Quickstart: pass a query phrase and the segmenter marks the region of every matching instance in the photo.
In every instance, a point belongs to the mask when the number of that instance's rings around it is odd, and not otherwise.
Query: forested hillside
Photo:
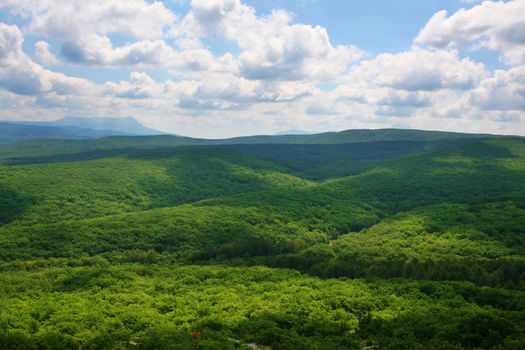
[[[523,349],[525,329],[525,144],[524,138],[398,130],[369,131],[362,130],[337,133],[214,140],[203,140],[171,136],[116,137],[87,140],[35,140],[3,145],[0,150],[0,349],[129,349],[474,349]]]

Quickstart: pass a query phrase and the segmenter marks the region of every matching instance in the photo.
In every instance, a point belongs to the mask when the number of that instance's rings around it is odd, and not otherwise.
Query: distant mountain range
[[[73,127],[89,129],[105,132],[116,132],[127,135],[148,135],[165,134],[163,132],[145,127],[132,117],[118,118],[107,117],[101,118],[71,117],[67,117],[54,121],[48,123],[51,125],[65,127]]]
[[[136,136],[157,135],[164,134],[163,132],[145,127],[132,117],[120,118],[107,117],[103,118],[71,117],[66,117],[58,120],[46,122],[28,122],[6,121],[0,121],[0,143],[7,143],[31,139],[81,139],[96,138],[108,136]]]
[[[124,145],[128,147],[156,147],[161,146],[168,147],[177,145],[216,145],[249,144],[339,144],[385,141],[431,141],[496,137],[494,135],[399,129],[379,129],[375,130],[363,129],[354,129],[337,132],[309,133],[298,130],[290,130],[273,135],[261,135],[238,137],[223,139],[204,139],[180,136],[166,133],[145,127],[132,117],[122,118],[101,118],[67,117],[56,121],[42,122],[24,122],[0,121],[0,145],[19,141],[45,139],[50,142],[57,141],[94,139],[104,137],[105,139],[96,143],[98,148],[105,144],[109,148],[118,147]],[[129,136],[142,136],[137,138]],[[89,143],[83,145],[88,147]]]
[[[13,124],[6,123],[0,126],[0,135],[8,135],[10,139],[19,138],[18,142],[3,141],[0,145],[0,161],[10,158],[10,163],[17,163],[96,159],[102,156],[129,154],[133,152],[141,152],[158,148],[169,149],[181,146],[217,146],[232,147],[245,153],[258,155],[265,159],[283,155],[283,146],[291,146],[286,148],[307,158],[323,154],[327,157],[343,158],[357,152],[362,157],[369,157],[371,149],[387,149],[393,154],[400,154],[396,151],[400,146],[403,150],[415,148],[426,150],[464,144],[476,140],[498,139],[502,138],[523,140],[523,137],[431,131],[398,129],[382,129],[374,130],[360,129],[305,135],[267,135],[240,137],[224,139],[203,139],[172,135],[152,135],[138,136],[118,134],[99,138],[98,131],[91,129],[77,129],[84,135],[74,138],[69,134],[61,133],[60,127],[26,125],[25,131],[33,135],[17,133],[9,133],[5,126],[11,127]],[[35,138],[36,133],[41,135],[40,139]],[[88,130],[95,134],[89,137]]]

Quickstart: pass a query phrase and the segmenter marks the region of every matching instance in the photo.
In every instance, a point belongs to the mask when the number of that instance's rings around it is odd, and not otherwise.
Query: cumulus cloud
[[[252,25],[250,31],[241,30],[237,35],[238,45],[244,50],[240,56],[240,70],[248,79],[282,79],[291,80],[309,78],[322,80],[333,78],[345,70],[348,63],[360,57],[362,53],[357,47],[339,46],[333,46],[330,42],[328,34],[325,28],[318,26],[312,26],[300,24],[291,24],[291,18],[289,14],[283,11],[275,11],[268,18],[256,20]]]
[[[525,111],[525,66],[521,66],[512,68],[506,71],[502,70],[497,70],[494,75],[482,81],[478,87],[471,94],[471,104],[487,110],[504,110]]]
[[[452,49],[428,50],[415,47],[409,51],[393,54],[381,54],[371,59],[363,61],[351,68],[343,83],[338,86],[330,96],[333,106],[342,103],[347,104],[347,109],[351,109],[358,105],[368,106],[374,109],[374,115],[384,118],[397,118],[416,117],[425,115],[429,118],[469,118],[475,114],[480,118],[488,108],[488,104],[475,101],[474,96],[478,96],[484,91],[488,95],[494,91],[479,90],[480,86],[484,86],[493,78],[483,65],[468,58],[460,58],[457,51]]]
[[[12,61],[17,59],[22,53],[21,48],[23,40],[23,36],[19,28],[15,25],[8,25],[4,23],[0,23],[0,59],[5,62],[6,61]]]
[[[124,98],[137,99],[153,98],[160,97],[164,91],[163,84],[158,83],[145,73],[137,72],[132,72],[130,75],[130,81],[121,81],[120,83],[116,84],[112,82],[107,82],[105,93],[109,93],[118,97]]]
[[[21,95],[34,96],[36,103],[42,107],[51,108],[87,104],[100,106],[101,102],[107,105],[122,106],[116,99],[122,99],[130,101],[143,101],[139,103],[129,102],[129,104],[142,108],[161,108],[177,106],[185,110],[198,109],[218,110],[245,109],[255,103],[274,103],[289,102],[318,92],[312,83],[305,83],[269,81],[256,81],[236,76],[230,72],[208,72],[205,79],[201,77],[197,80],[185,79],[175,82],[171,80],[157,82],[145,73],[135,71],[130,74],[130,79],[116,83],[109,81],[102,85],[98,85],[86,80],[51,71],[32,61],[22,50],[23,36],[19,28],[14,25],[0,24],[0,85],[8,91]]]
[[[452,14],[440,12],[433,16],[414,41],[414,46],[403,52],[362,56],[364,52],[352,45],[333,45],[325,27],[296,23],[293,13],[277,10],[261,15],[239,0],[193,0],[188,12],[178,18],[162,2],[145,0],[105,0],[81,1],[51,0],[0,0],[0,7],[8,8],[23,26],[0,24],[0,117],[16,115],[55,116],[76,113],[80,110],[93,115],[133,115],[144,121],[155,121],[157,126],[177,125],[171,131],[202,136],[229,136],[240,133],[269,132],[293,128],[323,130],[357,127],[411,127],[502,132],[525,132],[525,74],[521,51],[523,47],[522,8],[524,0],[505,2],[486,2]],[[130,78],[100,83],[65,75],[51,70],[72,63],[86,76],[100,67],[119,67],[119,72],[127,71]],[[493,72],[469,56],[468,48],[475,49],[483,47],[501,51],[502,59],[513,66]],[[34,61],[23,51],[23,32],[36,38]],[[54,56],[49,43],[60,52],[60,60]],[[162,81],[153,78],[166,74]]]
[[[376,117],[400,117],[404,118],[430,112],[433,117],[457,117],[457,110],[464,110],[472,107],[468,103],[464,103],[469,92],[478,86],[479,82],[490,75],[484,66],[469,59],[461,59],[456,50],[426,50],[415,48],[408,51],[395,54],[381,54],[373,58],[363,61],[351,68],[341,84],[334,91],[330,96],[333,107],[341,103],[345,104],[347,109],[353,109],[357,105],[365,105],[372,108]]]
[[[381,54],[373,59],[364,61],[352,68],[348,76],[347,81],[363,81],[381,87],[389,87],[409,91],[431,91],[445,88],[458,89],[468,89],[472,87],[486,74],[484,66],[467,58],[460,59],[456,50],[444,50],[432,51],[420,49],[415,49],[410,51],[394,54]]]
[[[8,8],[14,14],[27,20],[26,31],[55,38],[61,41],[60,53],[67,62],[100,66],[143,66],[166,67],[179,74],[196,71],[229,72],[251,80],[301,80],[312,79],[321,80],[334,79],[347,68],[348,64],[362,56],[363,52],[354,46],[332,45],[324,27],[292,23],[293,17],[290,13],[280,10],[263,17],[257,16],[254,9],[238,0],[192,0],[190,12],[179,23],[175,15],[160,2],[148,2],[144,0],[96,0],[87,2],[60,0],[0,0],[0,6]],[[229,53],[216,57],[201,43],[204,37],[216,37],[227,42],[235,42],[241,52],[238,56]],[[54,65],[56,61],[45,43],[41,42],[37,48],[37,58],[43,65]],[[130,40],[116,47],[111,37],[116,34]],[[169,31],[177,43],[177,49],[169,44],[165,34]]]
[[[355,46],[332,45],[326,29],[320,26],[313,26],[302,24],[293,24],[291,14],[282,10],[278,10],[265,17],[258,17],[253,8],[242,3],[238,0],[192,0],[192,10],[185,17],[180,26],[172,31],[173,36],[191,38],[213,35],[217,35],[225,40],[234,41],[241,51],[238,60],[239,73],[244,77],[253,80],[271,80],[332,79],[345,70],[349,63],[361,57],[363,52]]]
[[[504,62],[510,65],[516,65],[525,64],[525,0],[515,0],[504,2],[486,1],[469,9],[462,9],[449,16],[445,10],[439,12],[434,15],[421,31],[415,40],[415,44],[438,48],[457,46],[470,45],[474,48],[486,48],[500,51]]]
[[[207,48],[197,47],[199,48],[192,48],[177,52],[172,55],[172,62],[173,67],[171,71],[174,75],[194,76],[200,73],[228,72],[234,74],[238,71],[234,56],[230,52],[216,58]],[[202,79],[203,74],[200,74]]]
[[[19,28],[15,25],[8,25],[0,22],[0,85],[7,90],[18,94],[27,95],[35,95],[41,93],[53,92],[60,95],[71,94],[80,91],[86,91],[93,85],[85,79],[75,78],[69,77],[61,73],[56,73],[45,69],[41,66],[33,62],[22,50],[23,36]]]
[[[35,56],[37,60],[37,61],[46,66],[49,66],[58,65],[60,62],[56,56],[49,50],[50,46],[47,42],[43,41],[37,41],[35,44]]]
[[[319,90],[310,83],[280,82],[266,81],[254,81],[241,77],[237,77],[225,74],[211,74],[204,80],[185,80],[178,82],[166,81],[166,92],[171,96],[175,96],[179,98],[179,105],[185,109],[246,109],[249,105],[257,103],[278,103],[294,101],[301,98],[315,94]]]
[[[55,0],[0,0],[0,6],[9,8],[13,14],[29,19],[27,30],[33,32],[57,38],[63,42],[61,53],[67,60],[78,63],[102,65],[135,64],[157,65],[169,59],[171,50],[163,40],[165,30],[175,21],[175,15],[165,7],[163,3],[158,1],[150,3],[142,0],[103,0],[81,1]],[[129,37],[135,41],[120,47],[113,47],[109,34],[118,34]]]

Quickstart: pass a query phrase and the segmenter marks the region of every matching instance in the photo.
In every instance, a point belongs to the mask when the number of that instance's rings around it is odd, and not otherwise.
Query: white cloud
[[[497,70],[494,75],[482,81],[478,87],[471,93],[471,102],[473,106],[479,106],[479,108],[487,110],[513,111],[525,111],[525,66],[521,66],[512,68],[506,71],[502,70]]]
[[[53,92],[60,95],[73,94],[79,91],[88,91],[92,84],[84,79],[75,78],[69,77],[61,73],[56,73],[45,69],[41,66],[35,63],[22,51],[23,36],[17,25],[7,25],[0,22],[0,85],[7,90],[18,94],[27,95],[35,95],[41,93]]]
[[[79,63],[102,65],[134,65],[138,64],[157,65],[168,59],[171,50],[163,40],[165,30],[175,22],[175,16],[159,1],[149,3],[142,0],[101,0],[79,1],[57,0],[0,0],[0,6],[9,8],[13,14],[19,15],[28,20],[27,31],[56,38],[63,42],[61,53],[67,60]],[[134,41],[121,47],[113,47],[109,34],[119,34]]]
[[[352,110],[357,105],[370,107],[373,111],[375,117],[379,116],[384,118],[395,117],[403,118],[414,117],[423,113],[439,118],[456,117],[459,112],[473,107],[467,103],[469,91],[477,87],[480,81],[489,75],[484,66],[469,59],[460,59],[456,50],[425,50],[416,48],[409,51],[393,54],[381,54],[371,59],[363,61],[351,68],[341,84],[328,97],[330,105],[334,108],[341,104],[345,105],[341,109]]]
[[[333,45],[325,28],[295,22],[292,14],[279,9],[261,17],[251,7],[238,0],[194,0],[188,13],[179,19],[160,2],[141,0],[74,1],[58,0],[0,0],[0,6],[8,7],[23,24],[23,32],[40,40],[35,45],[34,63],[22,50],[23,34],[17,26],[0,23],[0,118],[19,116],[45,118],[81,112],[87,115],[134,115],[147,124],[183,134],[212,137],[254,133],[268,133],[293,128],[317,131],[378,127],[410,127],[515,133],[525,133],[525,71],[523,65],[493,72],[471,58],[463,58],[465,46],[498,49],[507,63],[519,64],[523,45],[521,26],[517,13],[524,1],[486,3],[450,15],[437,13],[420,33],[413,48],[401,53],[381,53],[363,60],[363,52],[353,45]],[[50,67],[72,62],[91,66],[78,68],[85,74],[95,72],[100,67],[118,67],[130,73],[128,79],[98,83],[52,71]],[[54,57],[48,43],[55,45],[61,42],[62,61]],[[217,54],[213,47],[217,44],[228,50]],[[164,72],[170,79],[154,80]],[[491,11],[498,16],[491,18],[486,14]]]
[[[502,54],[502,60],[509,65],[525,64],[525,0],[514,0],[505,2],[485,1],[481,4],[468,9],[462,9],[449,16],[445,10],[439,12],[434,15],[421,31],[415,40],[415,44],[439,48],[472,44],[472,48],[484,47],[495,50],[499,50]]]
[[[361,57],[363,52],[354,46],[332,45],[327,32],[323,27],[292,23],[292,15],[282,10],[274,11],[267,17],[258,17],[253,8],[242,3],[238,0],[193,0],[191,11],[185,17],[180,26],[171,32],[175,37],[182,38],[186,40],[215,35],[220,37],[224,40],[235,42],[241,51],[238,60],[239,71],[242,76],[251,80],[292,80],[311,79],[320,80],[335,79],[340,73],[344,71],[349,63]]]
[[[166,81],[166,91],[168,95],[179,99],[179,105],[185,109],[247,109],[251,104],[262,103],[278,103],[294,101],[301,98],[312,95],[319,91],[310,83],[283,82],[265,81],[256,81],[223,73],[217,74],[208,74],[207,78],[203,80],[186,80],[178,82]]]
[[[37,41],[35,44],[35,56],[37,60],[37,61],[46,66],[51,66],[58,65],[60,62],[54,54],[50,51],[49,47],[50,47],[48,43],[44,41]]]
[[[359,81],[382,87],[389,87],[402,90],[413,91],[430,91],[447,88],[452,89],[468,89],[472,87],[486,75],[484,66],[467,58],[459,59],[457,51],[453,50],[440,50],[434,51],[415,49],[410,51],[394,54],[381,54],[373,59],[364,61],[350,70],[347,80],[353,82]]]
[[[175,75],[192,76],[199,76],[204,79],[206,75],[212,72],[228,72],[233,74],[238,71],[234,56],[228,53],[216,58],[207,48],[197,47],[199,48],[190,48],[173,54],[171,63],[173,66],[171,73]]]
[[[58,0],[3,0],[16,12],[31,18],[28,30],[68,40],[74,40],[80,38],[86,33],[94,33],[102,35],[113,33],[121,33],[139,39],[159,39],[163,37],[164,29],[173,23],[175,16],[160,1],[148,2],[141,0],[100,0],[80,1]]]
[[[316,93],[317,89],[310,83],[263,81],[256,81],[236,76],[229,72],[208,72],[205,78],[201,77],[197,80],[189,80],[157,82],[144,72],[131,72],[129,81],[115,83],[110,81],[99,86],[87,80],[71,77],[48,70],[33,61],[22,51],[23,35],[17,26],[0,24],[0,85],[10,92],[21,95],[34,96],[34,102],[41,107],[50,108],[76,107],[81,108],[83,104],[101,108],[112,106],[120,108],[124,107],[147,108],[174,108],[178,106],[184,110],[209,109],[245,109],[256,103],[276,103],[289,102]]]
[[[107,81],[105,93],[109,93],[118,97],[136,99],[136,98],[143,99],[160,97],[164,91],[163,84],[159,84],[145,73],[137,72],[132,72],[130,75],[130,81],[122,81],[118,84]]]
[[[506,127],[500,125],[499,129],[511,134],[512,127],[521,122],[525,108],[525,67],[516,67],[505,71],[500,69],[494,73],[487,72],[484,66],[469,59],[460,59],[456,50],[426,50],[415,48],[409,51],[396,54],[381,54],[372,59],[363,61],[352,68],[346,77],[345,82],[337,87],[333,93],[322,96],[323,102],[340,112],[355,110],[358,106],[372,108],[373,112],[369,115],[371,120],[378,118],[384,122],[394,123],[403,118],[411,122],[400,123],[404,126],[413,126],[416,120],[420,122],[424,120],[430,125],[440,126],[451,125],[459,126],[460,122],[442,122],[441,120],[457,119],[462,121],[461,130],[470,130],[466,121],[470,120],[474,129],[474,124],[487,125],[497,123],[509,123]]]

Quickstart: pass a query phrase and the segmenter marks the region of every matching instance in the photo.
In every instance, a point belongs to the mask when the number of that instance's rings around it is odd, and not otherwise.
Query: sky
[[[181,135],[214,138],[259,134],[272,134],[292,129],[315,132],[355,129],[404,128],[525,135],[525,0],[500,1],[452,0],[346,0],[174,0],[156,1],[134,0],[0,0],[0,120],[48,121],[68,116],[104,117],[133,117],[146,126]]]

